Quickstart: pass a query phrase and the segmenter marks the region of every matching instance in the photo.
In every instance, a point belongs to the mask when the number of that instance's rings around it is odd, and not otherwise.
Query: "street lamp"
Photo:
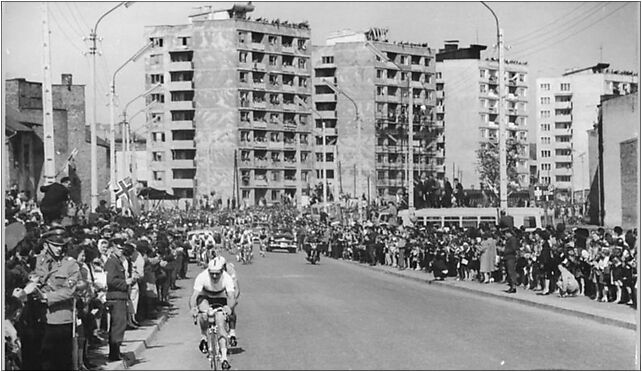
[[[414,119],[413,114],[413,94],[411,86],[411,75],[407,74],[407,81],[408,107],[408,141],[407,164],[408,172],[407,176],[408,182],[408,206],[411,213],[414,209],[414,157],[413,146],[414,132],[413,123]],[[370,41],[366,41],[365,46],[378,57],[394,65],[402,75],[405,72],[402,66],[391,60]]]
[[[480,2],[490,11],[496,21],[497,37],[498,59],[499,90],[498,99],[498,115],[499,125],[498,129],[499,151],[499,158],[500,162],[499,166],[500,180],[500,208],[502,211],[506,211],[508,206],[507,199],[507,173],[506,150],[506,126],[504,118],[504,109],[503,98],[505,86],[504,75],[504,57],[503,32],[500,27],[498,18],[495,13],[484,1]]]
[[[130,62],[136,62],[138,58],[143,55],[145,51],[153,45],[153,42],[149,42],[128,59],[119,67],[115,71],[112,77],[110,89],[110,184],[110,196],[112,205],[116,202],[115,195],[116,176],[115,145],[115,85],[116,75]]]
[[[91,160],[91,170],[90,174],[91,182],[91,211],[98,207],[98,187],[97,154],[97,142],[96,125],[97,117],[96,113],[97,109],[96,78],[96,64],[97,42],[97,34],[98,26],[101,20],[116,9],[121,6],[129,7],[134,2],[121,2],[99,17],[95,24],[94,28],[90,30],[90,35],[89,40],[92,42],[88,53],[91,55],[90,64],[90,76],[92,83],[92,106],[93,106],[90,124],[91,145],[90,143],[91,152],[90,156]]]

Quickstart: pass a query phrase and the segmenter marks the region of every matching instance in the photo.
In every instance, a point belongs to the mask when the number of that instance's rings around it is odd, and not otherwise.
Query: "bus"
[[[472,227],[477,228],[483,223],[494,225],[498,224],[501,216],[499,208],[430,208],[417,210],[411,215],[408,210],[403,210],[398,212],[398,216],[401,217],[404,225],[416,224],[425,226],[430,224],[437,228],[449,226],[456,226],[465,228]],[[524,226],[528,232],[544,226],[544,210],[541,208],[519,208],[515,207],[507,209],[507,215],[513,218],[513,226],[518,228]]]

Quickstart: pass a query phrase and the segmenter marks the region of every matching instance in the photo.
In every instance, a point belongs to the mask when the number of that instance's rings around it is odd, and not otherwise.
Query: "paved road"
[[[514,303],[463,293],[395,277],[325,258],[316,266],[308,265],[303,255],[273,252],[249,265],[237,265],[241,283],[238,332],[240,346],[230,358],[233,369],[238,370],[451,370],[458,369],[492,370],[549,369],[612,370],[635,369],[637,332]],[[181,281],[176,302],[177,309],[133,370],[203,370],[209,367],[207,360],[197,349],[198,331],[191,321],[187,304],[191,281]],[[194,277],[198,270],[192,265],[189,276]]]

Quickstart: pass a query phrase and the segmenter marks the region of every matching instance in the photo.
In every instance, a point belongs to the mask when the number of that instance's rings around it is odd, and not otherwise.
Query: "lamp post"
[[[407,162],[408,196],[408,206],[411,213],[414,211],[414,156],[413,147],[414,129],[413,94],[411,84],[411,74],[407,74],[407,81],[408,107],[408,141]],[[391,60],[371,42],[367,41],[365,46],[378,57],[394,65],[402,75],[405,72],[402,66]]]
[[[89,39],[91,43],[89,50],[90,57],[90,78],[92,82],[92,113],[90,123],[90,132],[91,142],[90,146],[91,170],[90,174],[91,182],[91,211],[98,207],[98,186],[97,155],[96,116],[97,106],[96,81],[96,64],[97,42],[97,34],[98,26],[102,19],[116,9],[121,6],[129,7],[133,2],[121,2],[99,17],[95,24],[93,29],[90,30],[90,35]]]
[[[115,85],[116,75],[130,62],[134,62],[143,55],[144,52],[154,44],[151,42],[144,46],[119,67],[115,71],[112,77],[110,89],[110,164],[110,193],[111,203],[115,204],[116,167],[115,154],[116,150],[115,143]]]
[[[127,139],[122,141],[126,167],[126,174],[129,174],[131,165],[131,159],[128,160],[129,154],[129,144],[125,147],[125,142],[129,143],[129,126],[127,118],[127,110],[130,104],[132,104],[134,101],[151,93],[160,87],[162,87],[162,83],[158,83],[142,93],[132,99],[124,106],[122,114],[122,118],[123,132],[122,137]],[[134,114],[129,120],[141,112],[142,112],[148,108],[152,105],[156,103],[156,100],[147,105],[141,110]]]
[[[499,151],[500,195],[500,208],[502,211],[506,211],[508,206],[507,199],[507,173],[506,150],[506,128],[503,99],[505,86],[504,75],[504,56],[503,33],[499,25],[499,20],[495,13],[484,1],[480,2],[490,11],[494,18],[496,23],[497,35],[499,88],[498,97],[498,114],[499,126],[498,131]]]

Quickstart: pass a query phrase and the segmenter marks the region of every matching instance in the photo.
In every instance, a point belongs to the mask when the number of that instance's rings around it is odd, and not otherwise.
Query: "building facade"
[[[537,115],[536,128],[537,138],[539,182],[543,184],[551,184],[570,201],[584,202],[590,189],[589,142],[587,131],[591,130],[598,120],[598,109],[601,95],[622,95],[637,91],[638,77],[633,73],[608,70],[609,64],[601,63],[591,67],[571,70],[559,77],[537,79]]]
[[[3,172],[6,186],[17,185],[20,190],[30,191],[31,195],[39,199],[43,195],[38,191],[44,180],[43,168],[44,164],[42,82],[32,82],[19,78],[5,80],[5,111],[6,127],[5,155],[8,160],[6,172]],[[89,129],[85,124],[85,85],[73,85],[72,75],[62,74],[61,84],[52,84],[55,163],[58,181],[69,172],[64,166],[70,154],[76,149],[75,163],[77,177],[72,183],[71,195],[75,202],[90,204],[91,190],[90,134]],[[98,138],[98,185],[99,199],[109,200],[107,185],[109,181],[109,146],[103,139]]]
[[[418,181],[423,174],[443,175],[443,140],[442,129],[435,120],[435,67],[433,51],[426,45],[389,42],[385,39],[386,30],[372,29],[363,33],[339,32],[329,37],[325,46],[315,46],[313,52],[316,159],[317,163],[317,179],[322,179],[325,171],[331,189],[335,193],[343,194],[370,199],[394,195],[408,187],[408,92],[412,90],[414,113],[413,128],[414,180]]]
[[[472,45],[467,48],[460,48],[456,41],[446,43],[436,56],[437,88],[437,111],[441,116],[444,127],[445,145],[445,174],[459,180],[465,188],[477,189],[483,181],[479,170],[480,160],[478,152],[483,147],[497,147],[499,124],[499,64],[496,58],[484,58],[486,46],[480,45]],[[514,152],[516,176],[514,180],[516,187],[526,187],[530,184],[528,132],[528,69],[526,63],[517,61],[505,61],[505,103],[504,107],[507,135],[507,139],[515,143],[516,153]]]
[[[162,85],[148,100],[156,102],[149,111],[149,137],[147,143],[151,175],[148,185],[170,192],[184,200],[212,196],[225,200],[239,200],[246,205],[280,202],[287,198],[299,202],[308,191],[314,168],[311,111],[311,95],[310,30],[307,25],[276,21],[252,20],[246,14],[254,8],[249,4],[224,11],[208,11],[190,17],[190,25],[146,27],[145,36],[155,44],[146,64],[146,86]]]

